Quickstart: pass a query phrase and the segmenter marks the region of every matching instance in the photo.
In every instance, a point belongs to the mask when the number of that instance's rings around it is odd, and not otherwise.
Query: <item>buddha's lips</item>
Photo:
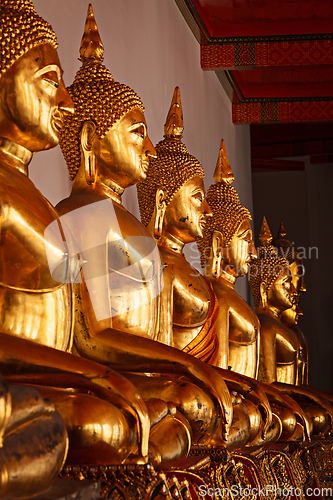
[[[59,117],[52,117],[52,126],[59,132],[63,126],[63,120],[62,118],[58,116]]]
[[[146,160],[146,158],[142,160],[141,166],[145,174],[146,173],[147,173],[149,166],[149,159],[147,158]]]

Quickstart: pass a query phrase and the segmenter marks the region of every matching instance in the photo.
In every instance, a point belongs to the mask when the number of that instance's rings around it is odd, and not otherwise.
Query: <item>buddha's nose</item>
[[[212,217],[213,215],[212,211],[208,203],[206,197],[203,202],[203,212],[206,217]]]
[[[257,257],[257,253],[256,248],[254,244],[253,239],[251,239],[249,245],[249,252],[248,252],[250,257],[254,259],[258,258]]]
[[[145,148],[145,152],[147,156],[153,158],[157,158],[157,154],[155,148],[152,143],[148,135],[145,138],[145,145],[144,143]]]
[[[73,114],[74,112],[74,104],[67,90],[63,81],[62,79],[61,81],[59,90],[60,92],[60,96],[59,109],[65,114]]]

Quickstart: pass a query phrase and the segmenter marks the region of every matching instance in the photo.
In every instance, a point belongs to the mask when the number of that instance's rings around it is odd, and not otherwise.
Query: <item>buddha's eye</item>
[[[198,191],[193,194],[193,197],[201,203],[204,201],[204,193],[202,191]]]
[[[237,235],[239,238],[243,240],[249,244],[251,243],[252,237],[252,231],[250,230],[246,230],[246,231],[242,233]]]
[[[138,124],[132,128],[131,127],[131,132],[138,136],[142,139],[144,139],[146,136],[146,128],[144,124],[140,123]]]
[[[55,88],[58,88],[59,86],[59,82],[57,73],[55,71],[51,71],[43,74],[43,80],[45,81]]]
[[[305,272],[304,274],[304,269],[303,265],[298,265],[296,269],[296,274],[299,278],[300,277],[304,276]]]

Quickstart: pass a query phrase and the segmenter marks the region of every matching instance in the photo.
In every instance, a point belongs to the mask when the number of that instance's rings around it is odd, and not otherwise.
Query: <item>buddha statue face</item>
[[[303,264],[301,259],[297,259],[291,263],[290,266],[290,271],[292,278],[292,283],[296,290],[299,299],[300,292],[306,292],[306,288],[304,280],[304,269]]]
[[[297,324],[299,319],[299,316],[304,315],[298,304],[300,299],[300,293],[306,291],[306,288],[304,280],[304,268],[301,259],[297,259],[290,264],[290,272],[293,286],[295,290],[293,297],[293,303],[292,307],[282,312],[281,319],[286,325],[291,327]]]
[[[128,187],[136,184],[141,180],[146,178],[149,162],[149,156],[156,156],[155,150],[147,134],[147,127],[145,118],[143,112],[137,108],[128,112],[112,126],[105,136],[101,139],[96,137],[92,143],[92,150],[95,155],[100,174],[113,180],[118,185],[124,189]]]
[[[293,303],[293,297],[295,290],[292,284],[292,279],[288,268],[284,267],[277,276],[276,278],[269,288],[265,291],[267,295],[267,304],[272,307],[280,311],[283,311],[292,307]]]
[[[19,144],[32,152],[53,148],[59,143],[59,131],[62,126],[64,115],[73,112],[73,104],[66,90],[62,77],[62,71],[57,52],[50,44],[46,43],[32,48],[16,60],[14,64],[5,72],[0,81],[0,114],[1,118],[0,135]]]
[[[208,204],[205,198],[205,191],[202,177],[196,176],[187,181],[176,193],[166,208],[164,218],[164,224],[163,228],[165,232],[175,237],[185,244],[195,241],[199,238],[203,237],[203,230],[207,217],[211,217],[212,213]]]
[[[226,252],[226,261],[228,262],[228,266],[234,270],[234,274],[238,277],[247,274],[249,265],[250,258],[254,256],[253,251],[254,247],[253,242],[252,232],[249,220],[244,220],[230,241],[228,248],[223,249],[223,256]]]

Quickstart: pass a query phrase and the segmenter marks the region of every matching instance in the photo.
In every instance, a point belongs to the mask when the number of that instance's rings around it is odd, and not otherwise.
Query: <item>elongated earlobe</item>
[[[165,198],[165,187],[164,189],[163,187],[158,189],[156,193],[155,206],[155,212],[156,212],[154,224],[154,236],[156,240],[160,239],[163,229],[163,224],[166,207]]]
[[[84,169],[86,181],[88,185],[94,184],[96,180],[96,168],[95,155],[92,150],[92,141],[95,134],[96,126],[92,121],[88,121],[84,123],[81,133],[81,145],[84,165]]]
[[[222,235],[220,231],[214,231],[212,238],[212,276],[216,278],[217,278],[221,275],[221,271],[222,249]]]
[[[267,289],[265,281],[260,284],[260,294],[261,302],[263,309],[265,309],[267,305]]]

